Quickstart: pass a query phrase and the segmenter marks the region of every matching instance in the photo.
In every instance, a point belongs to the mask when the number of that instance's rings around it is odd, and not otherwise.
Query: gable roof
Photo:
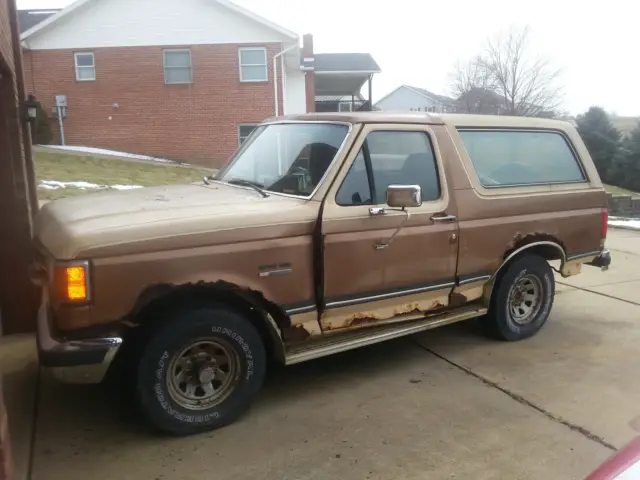
[[[316,52],[314,63],[316,72],[351,72],[374,73],[380,73],[380,67],[369,53],[331,53],[317,54]]]
[[[457,103],[455,99],[442,95],[435,94],[427,90],[422,88],[405,85],[402,86],[405,88],[411,90],[420,95],[444,104],[453,104]]]
[[[405,85],[401,85],[393,90],[376,102],[377,104],[384,100],[397,91],[401,89],[405,89],[410,91],[418,95],[448,106],[457,106],[459,102],[455,99],[447,96],[435,94],[427,90],[422,88]]]
[[[29,10],[18,10],[18,19],[19,29],[21,34],[35,26],[53,15],[60,11],[60,9],[31,9]]]
[[[293,32],[270,21],[228,0],[210,0],[239,14],[244,16],[293,40],[298,40],[298,35]],[[81,7],[97,0],[76,0],[76,1],[52,15],[34,25],[21,33],[21,40],[25,40],[29,37],[38,32]]]

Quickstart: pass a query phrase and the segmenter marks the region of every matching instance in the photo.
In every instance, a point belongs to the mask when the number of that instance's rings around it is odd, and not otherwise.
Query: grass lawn
[[[612,194],[616,196],[623,195],[630,195],[634,197],[640,197],[640,193],[633,192],[629,190],[622,188],[610,185],[605,185],[605,188],[607,192]]]
[[[188,183],[199,180],[205,175],[212,173],[208,170],[188,167],[146,163],[142,162],[58,153],[42,152],[35,152],[35,166],[36,182],[38,186],[43,181],[72,182],[87,182],[100,185],[130,185],[151,186],[171,184]],[[84,189],[71,187],[54,189],[46,189],[39,187],[37,191],[40,200],[51,200],[71,196],[88,194],[103,190],[95,188],[88,188]]]

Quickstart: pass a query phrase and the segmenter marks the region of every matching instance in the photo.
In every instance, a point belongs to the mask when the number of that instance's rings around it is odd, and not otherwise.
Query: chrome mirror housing
[[[396,208],[413,208],[421,206],[422,202],[421,191],[421,187],[418,185],[389,185],[386,192],[386,202],[389,207]]]

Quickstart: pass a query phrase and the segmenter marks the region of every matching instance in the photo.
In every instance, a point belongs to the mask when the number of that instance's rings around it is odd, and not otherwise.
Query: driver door
[[[324,311],[321,317],[321,326],[324,331],[341,330],[408,320],[448,306],[450,294],[455,283],[458,229],[455,205],[448,193],[444,171],[434,136],[427,125],[365,125],[329,193],[323,210],[324,260]],[[386,189],[389,184],[411,185],[420,184],[422,191],[422,205],[404,212],[391,210],[386,206]]]

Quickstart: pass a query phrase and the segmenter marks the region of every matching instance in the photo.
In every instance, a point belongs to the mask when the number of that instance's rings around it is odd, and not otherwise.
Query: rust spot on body
[[[450,306],[454,307],[458,307],[463,305],[467,303],[467,297],[464,295],[460,293],[455,292],[451,294],[450,301]]]
[[[381,319],[372,313],[357,313],[347,318],[344,324],[345,327],[349,327],[363,325],[373,323]]]
[[[289,328],[283,329],[283,340],[295,342],[304,340],[308,338],[311,334],[306,330],[302,324],[297,324]]]

